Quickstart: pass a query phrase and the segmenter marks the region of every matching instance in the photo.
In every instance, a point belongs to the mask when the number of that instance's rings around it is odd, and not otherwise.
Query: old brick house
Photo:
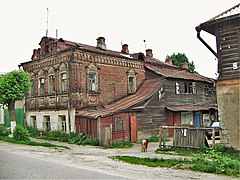
[[[217,96],[219,115],[219,120],[223,130],[222,132],[221,143],[227,146],[231,146],[235,148],[240,148],[240,116],[239,112],[240,94],[240,64],[239,66],[240,60],[240,4],[237,5],[216,16],[208,21],[201,24],[196,28],[198,35],[199,40],[215,55],[218,60],[218,70],[219,76],[217,80]],[[217,53],[201,38],[200,33],[202,30],[208,32],[216,37]]]
[[[214,115],[215,100],[214,81],[195,73],[191,73],[186,69],[177,67],[167,63],[162,62],[152,57],[152,50],[146,50],[146,56],[142,53],[129,54],[128,45],[124,44],[121,51],[111,51],[106,48],[105,38],[101,37],[97,38],[97,46],[92,46],[44,36],[39,44],[40,48],[33,51],[32,60],[21,64],[24,70],[31,74],[32,89],[26,100],[26,120],[27,124],[46,131],[51,130],[60,130],[68,132],[84,132],[86,135],[99,138],[101,142],[105,142],[110,139],[114,141],[127,140],[134,142],[143,137],[149,136],[158,133],[159,125],[178,124],[193,124],[197,126],[205,122],[209,119],[209,115]]]

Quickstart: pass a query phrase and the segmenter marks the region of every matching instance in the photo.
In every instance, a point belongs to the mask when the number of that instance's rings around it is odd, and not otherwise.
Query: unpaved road
[[[110,175],[119,176],[124,178],[133,179],[158,179],[162,180],[169,179],[185,180],[190,179],[218,180],[237,179],[226,176],[222,176],[211,174],[190,171],[184,170],[177,170],[165,168],[154,168],[141,165],[133,165],[118,161],[114,161],[108,157],[119,155],[125,155],[141,157],[173,158],[184,158],[179,156],[174,156],[155,154],[154,151],[158,148],[158,143],[149,143],[149,151],[144,153],[140,151],[140,144],[134,144],[133,148],[123,149],[105,149],[100,147],[86,146],[81,146],[58,142],[48,141],[52,143],[69,147],[71,149],[66,149],[39,147],[20,145],[13,144],[0,141],[0,149],[11,153],[20,154],[27,157],[31,157],[37,159],[42,159],[53,162],[59,164],[63,164],[68,166],[72,166],[78,168],[83,168],[89,170],[93,169],[96,171],[105,173]]]

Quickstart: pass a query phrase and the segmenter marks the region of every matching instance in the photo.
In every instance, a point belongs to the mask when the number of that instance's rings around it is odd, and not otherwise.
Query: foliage
[[[192,161],[186,159],[182,160],[172,159],[167,159],[149,158],[145,158],[126,156],[114,156],[113,159],[116,159],[133,164],[138,164],[145,165],[151,167],[161,167],[172,168],[177,166],[175,165],[182,164],[192,164]]]
[[[25,141],[29,141],[30,139],[29,140],[30,135],[29,131],[25,128],[19,125],[17,125],[14,130],[13,133],[13,138],[16,140],[22,141],[21,140]]]
[[[182,65],[184,62],[188,63],[189,67],[189,71],[191,72],[195,72],[195,66],[193,61],[189,62],[188,58],[187,57],[184,53],[179,53],[177,54],[173,53],[172,55],[168,55],[167,54],[166,59],[172,59],[173,64],[179,67],[182,67]]]
[[[1,76],[0,79],[0,104],[7,105],[10,103],[8,102],[15,102],[16,100],[20,100],[24,98],[25,94],[30,88],[30,79],[29,81],[30,76],[28,73],[21,70],[17,70],[19,71],[12,71],[8,73]]]
[[[112,148],[128,148],[133,146],[133,144],[131,142],[127,141],[121,141],[117,142],[112,142]]]
[[[25,141],[21,140],[21,141],[13,139],[14,138],[5,137],[1,137],[0,135],[0,140],[7,142],[13,143],[16,144],[21,144],[35,146],[51,147],[54,148],[62,148],[69,149],[69,147],[63,146],[61,146],[45,142],[43,143],[36,142],[27,140]]]
[[[160,141],[159,136],[155,135],[156,136],[152,136],[147,140],[150,142],[159,142]],[[170,141],[170,139],[166,138],[164,138],[165,142]]]
[[[29,132],[31,137],[39,137],[41,132],[41,131],[38,130],[38,129],[31,127],[27,127],[27,129]]]
[[[156,153],[187,156],[192,156],[192,160],[194,164],[191,168],[191,169],[196,171],[212,173],[221,174],[225,174],[231,176],[240,177],[239,167],[240,165],[239,163],[240,161],[239,151],[236,150],[232,148],[227,148],[219,144],[216,144],[214,150],[210,150],[205,148],[195,149],[184,148],[170,147],[166,147],[162,149],[157,149]]]
[[[47,132],[43,132],[42,134],[43,136],[38,138],[47,140],[51,140],[64,142],[68,142],[70,144],[85,145],[89,145],[98,146],[99,144],[99,140],[97,138],[91,137],[89,138],[84,135],[84,133],[72,133],[68,134],[64,132],[60,131],[51,131]]]
[[[9,130],[2,124],[0,124],[0,136],[8,136],[10,134],[10,130]]]

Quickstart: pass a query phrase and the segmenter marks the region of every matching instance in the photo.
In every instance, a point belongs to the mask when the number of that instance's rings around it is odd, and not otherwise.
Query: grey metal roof
[[[231,8],[216,16],[211,19],[210,22],[212,20],[216,20],[227,17],[235,15],[240,14],[240,3],[235,6]]]

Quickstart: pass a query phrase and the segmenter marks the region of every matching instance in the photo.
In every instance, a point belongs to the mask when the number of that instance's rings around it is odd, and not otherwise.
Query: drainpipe
[[[200,35],[200,33],[202,29],[201,29],[199,25],[198,27],[196,27],[197,34],[197,38],[212,52],[217,59],[218,57],[218,56],[216,52],[204,41]]]

